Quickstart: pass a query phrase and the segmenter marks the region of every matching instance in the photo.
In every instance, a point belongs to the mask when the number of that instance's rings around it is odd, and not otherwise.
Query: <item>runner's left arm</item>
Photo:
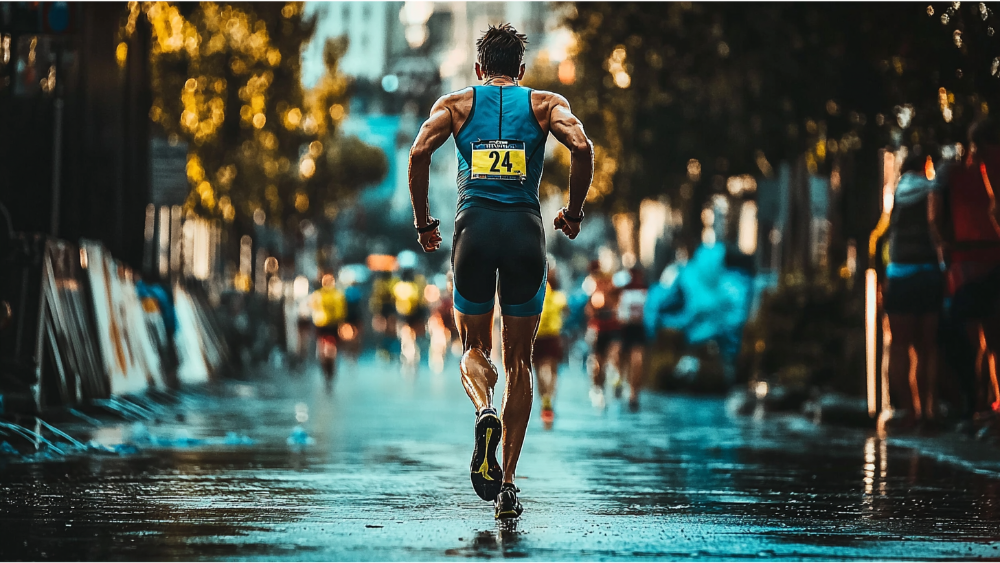
[[[412,206],[414,211],[415,226],[420,229],[435,221],[429,212],[428,192],[429,188],[429,171],[432,155],[448,138],[452,132],[452,114],[446,103],[446,98],[440,98],[432,107],[429,119],[424,122],[419,131],[410,150],[408,179]],[[439,228],[426,233],[420,233],[419,240],[425,252],[431,252],[439,248],[442,241]]]
[[[585,133],[582,122],[572,113],[568,102],[563,96],[553,95],[549,124],[551,132],[556,139],[570,150],[571,156],[569,196],[569,204],[566,209],[571,216],[582,217],[584,204],[594,176],[594,151],[592,143]],[[571,239],[575,239],[580,232],[581,223],[565,219],[561,210],[554,221],[555,228],[562,231]]]

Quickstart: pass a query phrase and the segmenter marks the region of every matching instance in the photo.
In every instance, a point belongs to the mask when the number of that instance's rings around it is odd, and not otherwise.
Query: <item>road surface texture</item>
[[[495,523],[490,504],[478,500],[469,482],[474,413],[460,384],[454,359],[443,374],[402,375],[397,366],[372,360],[342,368],[331,393],[325,390],[316,371],[276,370],[259,381],[226,383],[200,393],[190,393],[158,423],[123,423],[76,434],[109,445],[131,442],[146,446],[128,455],[86,455],[42,462],[6,462],[0,469],[0,560],[419,560],[511,558],[554,560],[692,559],[697,560],[928,559],[1000,559],[1000,479],[925,455],[859,431],[818,427],[798,417],[754,419],[728,415],[722,399],[646,394],[641,412],[631,413],[614,399],[602,413],[589,406],[587,381],[581,370],[569,370],[560,381],[554,429],[544,430],[534,411],[517,478],[526,512],[514,526]],[[238,433],[228,444],[207,445],[200,439],[222,440],[228,432]],[[312,441],[306,439],[292,430],[300,423]]]

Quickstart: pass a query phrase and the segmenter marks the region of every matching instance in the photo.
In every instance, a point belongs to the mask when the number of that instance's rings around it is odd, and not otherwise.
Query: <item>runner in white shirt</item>
[[[639,392],[641,388],[644,375],[644,355],[646,343],[646,336],[643,321],[643,312],[646,301],[648,286],[641,268],[634,266],[626,272],[631,279],[622,287],[618,307],[618,318],[622,326],[622,354],[624,371],[626,371],[630,388],[629,406],[630,410],[637,410],[639,405]]]

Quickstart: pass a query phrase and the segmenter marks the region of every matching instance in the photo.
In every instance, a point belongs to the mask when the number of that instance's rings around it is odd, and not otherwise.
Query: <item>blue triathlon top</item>
[[[473,107],[470,115],[456,136],[458,159],[457,187],[459,212],[471,206],[497,204],[527,207],[539,213],[538,190],[543,168],[544,150],[547,133],[543,132],[531,108],[531,89],[518,86],[491,86],[473,86]]]

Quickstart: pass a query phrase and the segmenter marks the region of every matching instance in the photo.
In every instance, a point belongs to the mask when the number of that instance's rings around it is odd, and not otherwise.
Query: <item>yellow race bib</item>
[[[492,141],[482,141],[472,143],[471,179],[504,180],[510,180],[523,181],[526,177],[527,168],[526,164],[525,143],[521,141],[513,141],[496,140]]]

